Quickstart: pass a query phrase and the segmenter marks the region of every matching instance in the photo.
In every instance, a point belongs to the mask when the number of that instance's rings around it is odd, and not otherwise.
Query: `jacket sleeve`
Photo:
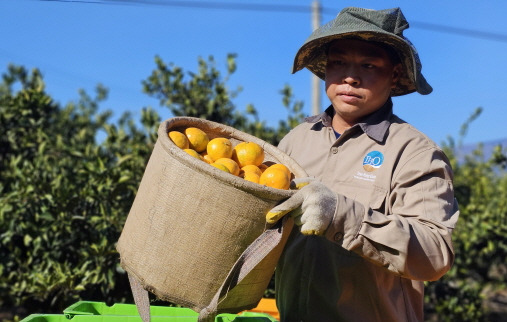
[[[444,153],[436,148],[419,152],[401,165],[394,172],[390,191],[388,192],[382,209],[374,209],[342,195],[338,195],[338,202],[332,223],[326,232],[327,238],[394,273],[409,279],[428,281],[437,280],[449,270],[454,260],[454,252],[451,239],[451,234],[459,215],[452,184],[452,172]]]

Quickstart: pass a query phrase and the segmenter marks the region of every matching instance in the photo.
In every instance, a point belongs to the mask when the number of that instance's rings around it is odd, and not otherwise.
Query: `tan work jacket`
[[[437,280],[451,267],[454,257],[451,235],[459,214],[453,191],[451,167],[445,155],[431,140],[392,113],[392,103],[390,99],[381,109],[369,116],[365,122],[354,126],[346,131],[337,139],[330,123],[334,112],[331,107],[321,115],[309,118],[290,132],[280,143],[278,147],[297,161],[310,176],[314,176],[338,194],[338,202],[333,220],[324,237],[318,236],[304,236],[295,228],[276,269],[276,295],[282,321],[423,321],[423,281]]]

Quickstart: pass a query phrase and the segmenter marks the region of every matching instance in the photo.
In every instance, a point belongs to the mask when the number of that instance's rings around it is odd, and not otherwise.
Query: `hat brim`
[[[391,96],[398,96],[408,94],[416,91],[424,95],[431,93],[432,89],[423,76],[417,71],[420,67],[415,59],[416,55],[412,47],[405,39],[389,33],[369,31],[354,31],[354,32],[326,35],[310,40],[301,47],[295,57],[292,72],[292,74],[306,67],[310,71],[324,81],[327,59],[326,49],[328,43],[338,39],[360,39],[366,41],[377,42],[385,44],[393,48],[398,54],[403,67],[403,70],[397,85],[391,92]]]

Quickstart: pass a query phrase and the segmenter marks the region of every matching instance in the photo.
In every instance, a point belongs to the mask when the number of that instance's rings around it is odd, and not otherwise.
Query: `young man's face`
[[[401,71],[401,64],[394,66],[386,50],[379,46],[362,40],[342,39],[332,42],[329,48],[325,81],[327,94],[336,112],[333,118],[333,126],[339,133],[358,122],[364,117],[377,110],[385,103],[390,95],[391,89],[395,87]]]

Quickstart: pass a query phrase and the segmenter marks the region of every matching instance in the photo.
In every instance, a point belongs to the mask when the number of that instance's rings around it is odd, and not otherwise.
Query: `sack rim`
[[[291,196],[296,192],[293,190],[284,190],[273,188],[248,181],[210,166],[205,162],[194,158],[174,144],[168,136],[168,132],[179,127],[185,127],[192,126],[200,128],[206,132],[210,132],[221,135],[228,138],[233,138],[237,140],[254,142],[260,145],[266,153],[277,159],[282,163],[287,166],[296,177],[304,177],[308,176],[304,170],[296,161],[273,145],[257,137],[224,124],[196,117],[181,116],[167,119],[160,124],[158,131],[158,138],[164,150],[172,155],[186,166],[221,181],[229,184],[238,189],[252,193],[258,197],[270,200],[281,200]]]

